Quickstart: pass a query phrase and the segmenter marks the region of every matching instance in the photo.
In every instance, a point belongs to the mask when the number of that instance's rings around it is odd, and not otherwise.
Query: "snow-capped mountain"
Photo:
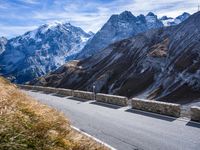
[[[39,27],[39,28],[32,31],[28,32],[21,36],[8,40],[6,45],[4,43],[3,50],[4,52],[0,56],[0,65],[4,66],[0,72],[6,76],[12,78],[12,80],[19,83],[28,81],[45,74],[53,70],[62,65],[66,62],[66,57],[70,58],[69,57],[81,51],[81,50],[87,42],[93,35],[89,33],[84,32],[81,28],[73,26],[69,23],[61,24],[63,23],[55,23],[51,24],[46,24]]]
[[[77,62],[71,62],[67,63],[55,71],[31,83],[32,84],[57,87],[69,88],[83,90],[88,90],[92,91],[94,82],[96,86],[96,92],[124,95],[130,97],[136,96],[142,98],[155,99],[165,101],[176,102],[184,100],[184,102],[190,102],[193,100],[200,98],[200,28],[200,12],[198,12],[189,17],[187,20],[176,26],[151,30],[148,31],[135,36],[115,43],[100,51],[91,57]]]
[[[82,58],[90,56],[98,52],[98,51],[103,49],[109,45],[117,41],[119,41],[136,35],[139,33],[144,32],[150,29],[153,29],[163,27],[163,26],[162,22],[158,19],[156,15],[151,12],[149,13],[145,16],[144,15],[134,16],[131,12],[127,11],[125,11],[118,15],[112,15],[110,18],[104,25],[94,36],[86,45],[78,56],[78,58]]]
[[[39,27],[39,28],[32,31],[28,32],[21,36],[8,40],[4,38],[0,38],[0,65],[5,67],[0,69],[0,73],[6,76],[19,83],[31,80],[36,77],[39,77],[59,67],[67,61],[75,59],[82,59],[97,53],[105,48],[109,45],[115,42],[132,37],[138,34],[146,31],[151,29],[155,29],[160,28],[165,26],[162,24],[166,22],[173,18],[163,17],[160,20],[156,15],[151,12],[145,15],[134,16],[130,11],[125,11],[118,15],[112,15],[108,21],[104,25],[95,35],[91,32],[87,33],[82,30],[81,28],[73,26],[68,23],[63,24],[61,23],[46,24]],[[175,22],[169,25],[175,25],[183,21],[187,18],[189,14],[185,13],[172,20]]]
[[[7,43],[7,39],[4,37],[0,37],[0,56],[5,50],[5,46]]]
[[[165,27],[166,26],[170,26],[177,25],[184,21],[188,18],[189,18],[190,14],[185,12],[183,14],[175,18],[164,16],[161,18],[160,17],[160,22],[161,20]]]

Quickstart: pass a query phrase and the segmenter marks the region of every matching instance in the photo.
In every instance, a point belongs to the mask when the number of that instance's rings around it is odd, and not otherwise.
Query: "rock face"
[[[154,99],[172,102],[176,102],[180,100],[200,98],[200,12],[193,15],[179,25],[170,27],[153,30],[140,34],[134,37],[117,42],[111,45],[95,55],[81,61],[73,61],[66,64],[48,75],[41,78],[36,81],[32,82],[32,84],[36,82],[37,85],[60,87],[92,91],[93,84],[96,84],[96,92],[107,93],[127,96],[130,97],[136,96],[140,98],[145,98]]]
[[[64,24],[56,23],[54,24],[48,24],[44,25],[33,31],[28,32],[23,35],[9,40],[0,45],[0,53],[2,53],[0,56],[0,65],[4,66],[0,72],[6,77],[10,77],[12,81],[20,83],[28,81],[45,74],[50,71],[54,70],[62,65],[66,62],[66,59],[68,59],[77,53],[83,48],[89,38],[90,39],[93,35],[84,32],[81,28],[73,26],[68,23]],[[2,43],[2,39],[0,39],[0,43]]]
[[[5,46],[7,43],[7,39],[4,37],[0,37],[0,56],[5,50]]]
[[[77,58],[84,58],[92,55],[105,48],[109,45],[117,41],[131,37],[139,33],[144,32],[150,29],[153,29],[163,27],[163,26],[162,22],[158,19],[156,15],[151,12],[146,15],[147,16],[141,15],[135,17],[132,13],[128,11],[125,11],[118,15],[112,15],[110,18],[104,25],[94,36],[86,45]]]
[[[190,14],[185,12],[183,14],[175,18],[164,16],[160,19],[160,22],[161,20],[164,25],[165,26],[170,26],[177,25],[189,18]]]
[[[78,58],[85,58],[92,55],[97,53],[101,50],[105,48],[109,45],[118,41],[132,37],[140,33],[147,31],[151,29],[155,29],[160,28],[166,26],[172,26],[177,25],[182,22],[186,20],[190,15],[191,14],[185,13],[175,18],[172,18],[165,16],[160,19],[154,14],[155,13],[149,12],[145,17],[144,15],[134,16],[131,12],[127,11],[125,11],[118,15],[112,15],[110,18],[104,25],[84,47],[80,54],[74,58],[80,59]]]

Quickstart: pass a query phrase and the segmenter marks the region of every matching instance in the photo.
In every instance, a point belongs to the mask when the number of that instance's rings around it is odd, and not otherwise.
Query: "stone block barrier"
[[[16,85],[19,87],[23,89],[32,90],[33,90],[34,86],[26,85]]]
[[[36,90],[45,92],[50,93],[57,93],[58,89],[57,91],[57,88],[49,87],[43,87],[39,86],[37,87],[36,85]]]
[[[119,96],[106,94],[105,94],[100,93],[96,94],[96,101],[105,103],[112,104],[120,106],[127,106],[128,104],[128,98],[123,96]]]
[[[200,122],[200,107],[196,106],[192,106],[190,110],[191,110],[191,120]]]
[[[57,94],[58,94],[66,96],[73,96],[74,94],[73,90],[69,89],[57,88]]]
[[[49,87],[36,86],[26,85],[19,85],[17,86],[23,89],[34,90],[46,92],[51,93],[56,93],[57,92],[57,88]]]
[[[131,100],[131,105],[133,109],[136,109],[151,112],[166,115],[176,117],[180,117],[181,112],[181,108],[179,104],[177,104],[162,102],[150,100],[145,100],[134,98],[132,99]],[[67,89],[48,87],[37,86],[25,85],[19,85],[17,86],[23,89],[34,90],[42,91],[50,93],[55,93],[60,94],[66,96],[71,96],[83,99],[90,100],[94,100],[94,93],[92,92],[76,90]],[[105,103],[112,104],[124,107],[124,106],[128,106],[128,98],[126,97],[113,95],[98,93],[96,95],[96,101]],[[192,116],[191,114],[191,119],[196,121],[200,121],[200,107],[193,107],[191,108]]]
[[[78,90],[74,90],[73,96],[79,98],[90,100],[94,100],[94,94],[92,92],[82,91]]]
[[[132,108],[135,109],[146,111],[147,111],[160,114],[176,117],[180,117],[181,109],[180,105],[178,104],[168,103],[156,101],[150,100],[144,100],[135,98],[134,97],[131,101]]]

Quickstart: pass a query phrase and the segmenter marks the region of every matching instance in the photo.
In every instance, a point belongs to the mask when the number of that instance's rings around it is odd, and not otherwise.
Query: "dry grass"
[[[150,49],[152,49],[149,54],[149,56],[156,57],[166,57],[167,55],[168,49],[169,39],[165,39],[164,41],[155,45]]]
[[[104,150],[108,149],[87,137],[73,130],[70,126],[69,122],[63,115],[59,113],[55,110],[41,104],[18,90],[15,85],[11,84],[7,81],[0,77],[0,150],[55,150],[90,150]]]

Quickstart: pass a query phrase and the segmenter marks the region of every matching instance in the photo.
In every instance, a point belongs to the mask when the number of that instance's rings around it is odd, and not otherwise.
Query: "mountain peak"
[[[146,15],[149,16],[157,16],[152,12],[150,12]]]
[[[160,18],[160,20],[164,20],[173,19],[172,17],[164,16]]]
[[[185,12],[181,15],[189,15],[190,17],[190,14],[186,12]]]
[[[175,18],[178,19],[179,19],[183,21],[187,19],[190,15],[189,13],[185,12],[183,14],[178,16],[178,17]]]
[[[133,17],[134,15],[129,11],[125,11],[121,13],[120,16],[124,16],[122,17],[127,16]]]

